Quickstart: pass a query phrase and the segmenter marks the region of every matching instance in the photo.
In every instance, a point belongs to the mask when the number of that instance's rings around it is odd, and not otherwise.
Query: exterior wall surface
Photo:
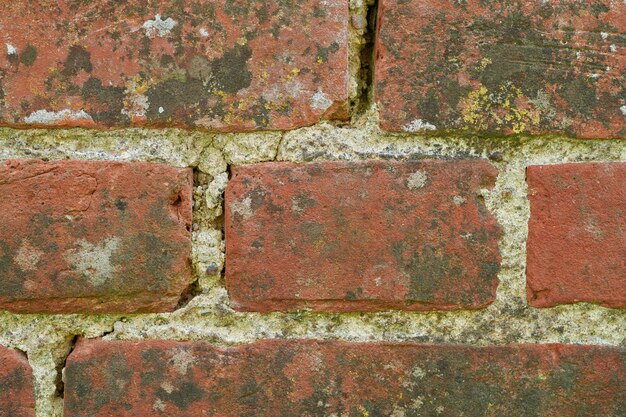
[[[283,0],[194,0],[33,2],[17,0],[0,4],[0,20],[6,52],[0,60],[0,417],[123,416],[580,416],[626,416],[626,3],[621,1]]]

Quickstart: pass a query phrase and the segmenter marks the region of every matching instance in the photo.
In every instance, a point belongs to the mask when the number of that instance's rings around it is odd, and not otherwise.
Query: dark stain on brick
[[[121,123],[128,120],[128,116],[122,113],[124,106],[124,94],[125,90],[123,87],[107,86],[103,86],[102,81],[94,77],[90,77],[84,84],[81,90],[81,95],[89,107],[89,113],[93,120],[108,123]]]
[[[156,396],[165,402],[174,404],[179,410],[186,410],[195,402],[201,401],[204,398],[205,394],[196,384],[190,381],[183,381],[175,385],[177,385],[171,393],[168,393],[164,388],[159,388],[156,392]]]
[[[317,201],[307,194],[301,193],[293,198],[294,208],[296,212],[305,210],[311,208],[315,207],[317,205]]]
[[[252,75],[247,66],[247,61],[252,57],[252,49],[247,45],[238,45],[226,51],[222,57],[211,62],[212,73],[219,89],[231,94],[235,93],[250,86],[252,79]]]
[[[245,381],[241,386],[238,391],[238,397],[241,402],[247,406],[253,409],[257,409],[261,400],[262,395],[264,390],[256,382],[252,381]]]
[[[418,302],[429,303],[433,301],[441,288],[450,288],[453,284],[445,281],[453,281],[458,280],[463,277],[463,270],[451,262],[451,257],[447,255],[445,250],[439,250],[429,245],[423,246],[420,252],[410,250],[410,246],[402,242],[398,242],[393,245],[391,250],[400,268],[406,272],[410,278],[411,284],[405,298],[408,302]]]
[[[114,354],[109,357],[106,364],[103,368],[104,381],[106,384],[105,390],[106,396],[98,396],[98,400],[96,402],[96,407],[100,408],[107,404],[110,400],[115,400],[122,397],[127,388],[127,383],[131,378],[135,370],[131,368],[124,354],[120,352]]]
[[[37,51],[36,47],[30,44],[27,44],[23,51],[19,54],[19,59],[22,64],[30,67],[31,66],[35,63],[37,56]]]
[[[357,288],[353,291],[347,291],[345,295],[345,298],[348,300],[356,300],[360,298],[362,296],[363,292],[363,288],[359,288],[361,287]]]
[[[141,367],[142,371],[140,377],[140,382],[143,388],[152,385],[160,385],[166,378],[167,363],[164,359],[163,354],[159,349],[146,349],[141,352]]]
[[[562,96],[569,104],[572,114],[577,114],[581,115],[586,119],[592,117],[594,108],[597,106],[596,89],[595,84],[580,77],[576,77],[565,81],[559,88]],[[615,105],[617,108],[617,103]]]
[[[268,126],[270,122],[270,117],[271,113],[270,108],[270,104],[261,96],[258,103],[251,106],[252,113],[251,117],[254,121],[258,127],[264,128]],[[286,110],[290,110],[290,106],[289,108]],[[281,112],[277,110],[277,112]]]
[[[72,368],[67,370],[66,378],[70,378],[73,382],[73,390],[65,392],[65,398],[69,400],[74,398],[78,399],[91,397],[94,392],[94,387],[92,379],[88,372],[95,364],[95,359],[91,359],[74,363]],[[76,401],[67,401],[71,404],[67,411],[74,411],[78,409],[75,405]]]
[[[120,198],[119,198],[115,200],[115,205],[121,212],[125,211],[128,206],[128,204],[124,199]]]
[[[88,73],[92,72],[91,54],[83,47],[79,45],[74,45],[69,48],[69,51],[63,66],[62,74],[66,76],[75,76],[82,70]]]
[[[149,103],[149,107],[146,113],[149,120],[157,120],[166,121],[177,115],[190,123],[194,113],[201,109],[202,104],[206,102],[212,96],[210,91],[204,85],[201,79],[189,79],[181,80],[172,78],[162,81],[151,86],[146,93]]]
[[[318,46],[317,49],[317,58],[318,62],[320,61],[324,63],[328,61],[329,55],[329,54],[334,53],[336,53],[339,49],[339,44],[335,42],[333,42],[327,47]]]
[[[480,265],[480,276],[485,283],[491,282],[495,279],[497,279],[498,274],[500,270],[500,264],[495,262],[487,262]],[[483,242],[486,243],[488,242]]]
[[[317,222],[303,222],[300,227],[300,232],[302,237],[304,241],[312,245],[316,245],[318,243],[324,238],[324,234],[325,226]]]
[[[250,207],[253,212],[257,210],[264,205],[265,205],[268,200],[267,194],[268,194],[266,189],[262,187],[256,187],[250,191],[247,195],[250,199],[251,202]]]
[[[0,270],[1,276],[5,277],[8,276],[8,272],[13,262],[12,260],[13,258],[10,251],[10,245],[4,241],[0,241]]]
[[[0,241],[0,273],[2,274],[0,277],[0,296],[9,298],[10,299],[16,299],[24,295],[24,283],[28,278],[28,271],[24,271],[14,263],[16,255],[15,251],[12,251],[11,246],[5,241]]]

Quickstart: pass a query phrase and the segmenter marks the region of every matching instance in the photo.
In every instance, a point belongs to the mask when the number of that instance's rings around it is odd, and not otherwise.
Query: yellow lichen
[[[531,104],[520,89],[511,83],[504,85],[500,85],[495,92],[490,92],[483,84],[476,90],[470,92],[466,98],[461,101],[463,122],[465,122],[464,130],[480,131],[489,129],[501,131],[508,127],[513,133],[518,134],[528,131],[530,127],[538,125],[540,121],[540,111],[533,104],[531,109],[518,108],[517,101],[523,100]]]
[[[487,126],[487,119],[485,116],[486,110],[488,110],[491,105],[489,101],[487,87],[482,86],[478,89],[469,93],[467,98],[462,101],[463,107],[463,121],[467,124],[463,129],[468,130],[471,128],[478,130],[484,130]]]
[[[301,71],[299,68],[295,67],[291,69],[290,69],[287,75],[281,78],[283,82],[288,81],[290,81],[297,77],[300,73]]]
[[[486,57],[482,59],[477,69],[480,71],[484,71],[487,66],[492,63],[492,60],[490,58]]]

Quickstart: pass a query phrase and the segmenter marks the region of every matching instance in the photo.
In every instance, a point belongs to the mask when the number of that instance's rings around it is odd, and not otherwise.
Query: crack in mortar
[[[376,17],[378,5],[378,0],[350,0],[349,65],[349,89],[350,105],[353,121],[360,119],[370,106],[373,98],[373,70],[374,50],[376,31]]]
[[[152,339],[209,340],[219,345],[238,344],[266,338],[314,338],[356,341],[414,341],[481,345],[517,343],[565,343],[626,345],[626,312],[583,303],[546,309],[535,309],[527,306],[525,298],[525,247],[529,207],[526,195],[525,169],[527,165],[591,161],[626,161],[626,141],[577,140],[560,137],[530,137],[498,138],[389,134],[378,130],[378,116],[375,106],[371,106],[361,124],[348,128],[325,123],[292,131],[237,134],[214,134],[169,130],[159,131],[132,129],[114,132],[97,132],[81,129],[40,131],[0,129],[0,159],[23,158],[113,160],[164,162],[175,166],[196,168],[196,180],[194,184],[193,263],[199,286],[198,293],[183,307],[173,313],[129,315],[23,315],[0,311],[0,344],[27,352],[34,373],[38,416],[61,416],[62,402],[57,393],[58,371],[68,354],[68,341],[77,335],[88,338],[139,340]],[[502,264],[496,302],[484,310],[422,313],[395,311],[375,313],[317,313],[309,311],[290,313],[242,313],[232,311],[224,284],[223,193],[228,181],[228,166],[275,160],[300,162],[342,160],[391,159],[403,160],[424,158],[477,158],[490,160],[500,171],[495,188],[484,195],[489,210],[494,214],[504,230],[500,245]]]
[[[80,338],[79,335],[74,335],[71,339],[68,347],[67,352],[64,356],[63,361],[57,365],[56,370],[57,374],[55,380],[56,390],[55,394],[57,398],[64,399],[64,386],[65,382],[64,377],[64,370],[68,359],[70,354],[71,354]]]

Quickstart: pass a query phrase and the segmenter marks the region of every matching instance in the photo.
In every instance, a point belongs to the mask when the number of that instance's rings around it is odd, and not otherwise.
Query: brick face
[[[537,166],[528,166],[527,173],[531,211],[527,249],[527,290],[529,303],[537,308],[585,301],[611,307],[626,308],[626,163],[581,163]]]
[[[0,23],[8,52],[0,55],[2,98],[0,122],[11,125],[118,126],[141,125],[195,127],[221,131],[287,129],[311,124],[321,119],[347,118],[348,55],[347,50],[348,2],[344,0],[283,2],[211,0],[178,1],[174,0],[112,2],[107,0],[50,2],[37,6],[26,0],[4,1],[0,6]]]
[[[493,188],[498,172],[487,161],[466,161],[348,162],[329,162],[300,165],[291,163],[271,163],[234,167],[226,193],[226,281],[235,309],[263,311],[305,308],[327,311],[368,311],[394,308],[413,310],[441,310],[484,307],[494,300],[500,259],[498,245],[500,229],[479,195],[480,188]]]
[[[0,163],[0,256],[2,283],[0,290],[0,308],[21,312],[67,313],[74,312],[139,312],[166,311],[174,308],[181,294],[191,281],[190,255],[191,197],[191,171],[158,164],[138,163],[71,161],[45,162],[34,160],[10,160]]]
[[[0,417],[35,417],[35,403],[31,368],[25,356],[17,351],[0,346]]]
[[[501,347],[438,346],[413,344],[323,342],[310,341],[265,341],[224,349],[215,347],[205,342],[176,342],[168,341],[122,342],[89,341],[81,343],[69,357],[66,370],[65,416],[221,416],[267,415],[280,416],[336,415],[357,416],[425,415],[430,416],[488,415],[595,416],[623,415],[626,410],[626,353],[623,348],[555,345],[524,345]]]
[[[539,1],[500,0],[487,2],[479,0],[458,1],[428,0],[380,0],[378,14],[379,18],[376,50],[375,95],[380,108],[382,128],[393,131],[457,131],[505,134],[518,133],[559,133],[588,138],[626,137],[626,45],[624,41],[626,30],[626,3],[612,0],[574,2],[569,0]]]

